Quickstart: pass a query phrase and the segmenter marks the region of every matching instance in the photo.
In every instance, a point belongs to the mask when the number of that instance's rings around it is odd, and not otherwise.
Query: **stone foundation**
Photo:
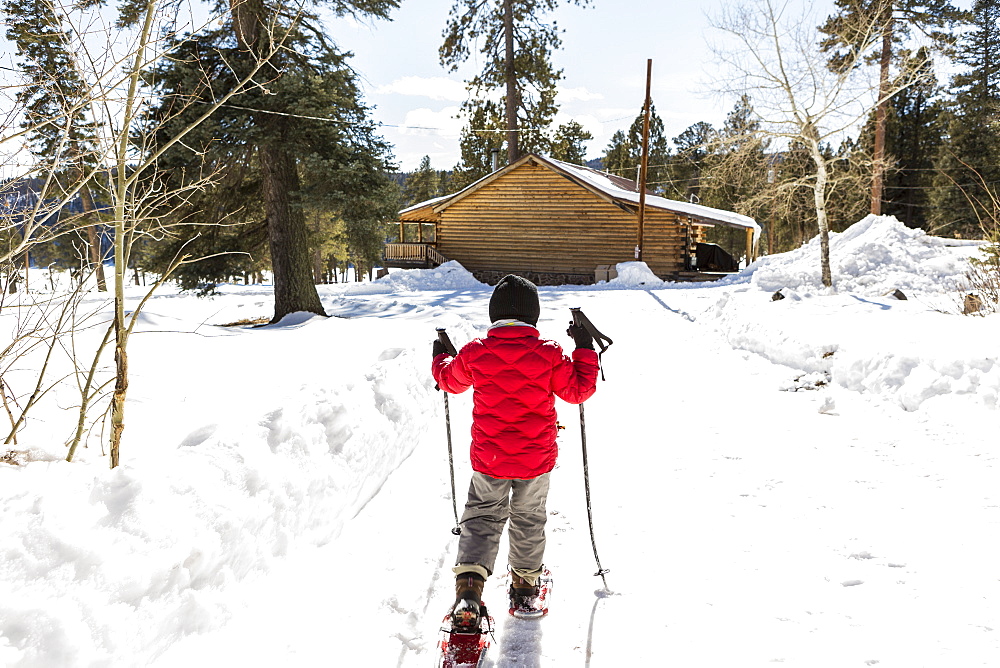
[[[471,272],[476,279],[489,285],[495,285],[507,274],[513,273],[523,277],[540,286],[575,285],[589,285],[595,283],[593,274],[558,273],[536,272],[522,272],[479,270]]]

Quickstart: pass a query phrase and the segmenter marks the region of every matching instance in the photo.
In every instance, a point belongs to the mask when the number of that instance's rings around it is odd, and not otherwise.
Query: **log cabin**
[[[723,275],[698,266],[698,245],[704,245],[707,228],[719,225],[745,230],[747,259],[753,259],[760,228],[753,218],[696,204],[666,199],[646,192],[641,235],[638,217],[640,197],[635,182],[589,168],[530,153],[455,193],[415,204],[399,212],[399,243],[386,243],[383,261],[387,267],[432,267],[455,259],[481,281],[492,284],[508,273],[517,273],[541,285],[592,283],[607,276],[608,267],[640,257],[659,278],[666,280],[711,280]]]

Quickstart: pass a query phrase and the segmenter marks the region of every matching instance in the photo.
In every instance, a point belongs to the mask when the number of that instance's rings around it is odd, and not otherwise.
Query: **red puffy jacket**
[[[476,339],[465,345],[456,357],[441,353],[433,359],[432,373],[440,387],[450,393],[460,393],[474,386],[471,457],[473,470],[495,478],[530,479],[552,470],[557,457],[555,396],[574,404],[582,403],[595,392],[598,369],[598,355],[591,349],[576,349],[570,361],[556,342],[538,339],[538,330],[528,325],[492,327],[485,339]]]

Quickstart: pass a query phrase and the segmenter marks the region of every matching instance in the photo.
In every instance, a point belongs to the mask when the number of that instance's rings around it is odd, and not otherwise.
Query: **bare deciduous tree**
[[[81,157],[61,149],[42,156],[15,176],[42,175],[41,183],[24,207],[8,207],[0,222],[0,267],[22,257],[34,245],[78,230],[72,215],[58,218],[71,200],[90,190],[99,179],[107,200],[109,224],[114,230],[113,312],[107,331],[88,364],[78,361],[75,344],[66,345],[66,337],[81,327],[76,309],[82,287],[46,302],[29,297],[17,308],[34,309],[32,340],[43,353],[41,371],[25,383],[27,389],[3,387],[11,429],[7,441],[12,443],[24,423],[24,415],[55,385],[75,377],[81,408],[70,441],[70,460],[79,445],[90,410],[96,410],[105,387],[114,382],[110,402],[98,410],[110,419],[110,465],[119,465],[129,374],[127,348],[140,312],[157,287],[177,267],[191,259],[180,253],[139,301],[126,309],[126,274],[133,246],[139,238],[163,236],[170,211],[183,204],[187,194],[210,186],[216,173],[207,165],[200,178],[187,182],[181,191],[166,191],[156,173],[158,158],[230,100],[250,88],[267,84],[256,79],[264,64],[286,46],[281,35],[269,40],[270,49],[254,51],[252,64],[241,63],[236,85],[217,91],[208,105],[198,100],[178,101],[179,108],[198,104],[198,113],[188,122],[171,124],[176,115],[150,124],[146,113],[152,93],[142,76],[158,59],[171,57],[167,49],[176,28],[177,7],[153,0],[124,3],[120,25],[106,25],[99,6],[48,1],[40,11],[52,11],[65,27],[66,53],[73,55],[72,69],[80,84],[54,115],[33,118],[23,106],[7,116],[0,137],[0,160],[9,166],[23,159],[22,141],[43,126],[56,127],[57,142],[71,142],[71,118],[85,109],[92,113],[91,169],[65,169],[64,156]],[[72,371],[49,381],[49,364],[61,348],[67,350]],[[37,355],[37,351],[15,347],[0,352],[0,368],[15,355]],[[114,349],[114,371],[111,378],[103,377],[103,356],[109,344]],[[148,139],[162,127],[170,127],[170,139],[154,143]],[[8,198],[17,194],[12,185],[22,181],[9,179],[0,194]],[[49,87],[51,94],[59,95],[59,82],[54,80]],[[10,405],[20,397],[25,398],[16,411]],[[14,102],[24,97],[4,91]],[[197,34],[198,26],[181,28]]]
[[[808,152],[813,168],[809,181],[821,248],[820,266],[822,285],[833,288],[829,254],[829,230],[827,205],[830,193],[831,165],[838,157],[827,149],[860,125],[868,113],[881,99],[891,97],[923,76],[924,69],[913,63],[915,69],[899,73],[889,86],[883,87],[857,66],[882,38],[881,26],[875,18],[880,12],[859,15],[856,23],[844,23],[842,28],[851,32],[850,47],[843,52],[843,66],[832,71],[818,46],[817,19],[808,12],[792,15],[790,3],[777,0],[749,0],[728,7],[712,22],[725,39],[712,47],[724,70],[717,80],[716,90],[735,98],[748,93],[754,100],[754,112],[759,122],[759,133],[775,141],[775,146],[801,144]]]

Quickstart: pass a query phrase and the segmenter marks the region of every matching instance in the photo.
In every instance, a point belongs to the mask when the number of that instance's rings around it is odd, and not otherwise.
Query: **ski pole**
[[[452,501],[455,520],[455,525],[451,532],[454,535],[459,536],[462,531],[458,517],[457,508],[454,466],[453,452],[451,432],[449,399],[447,391],[443,391],[444,399],[446,430]],[[447,334],[445,328],[437,328],[438,339],[445,347],[448,353],[453,356],[457,355],[457,351]],[[438,385],[436,389],[442,389]]]
[[[589,528],[593,551],[598,570],[594,575],[600,577],[607,591],[607,585],[605,576],[610,570],[602,567],[597,549],[594,528],[589,479],[589,467],[586,436],[584,404],[580,403],[579,408],[585,492]],[[611,339],[599,332],[584,314],[580,308],[571,308],[574,325],[583,327],[591,335],[601,348],[601,354],[613,343]]]

